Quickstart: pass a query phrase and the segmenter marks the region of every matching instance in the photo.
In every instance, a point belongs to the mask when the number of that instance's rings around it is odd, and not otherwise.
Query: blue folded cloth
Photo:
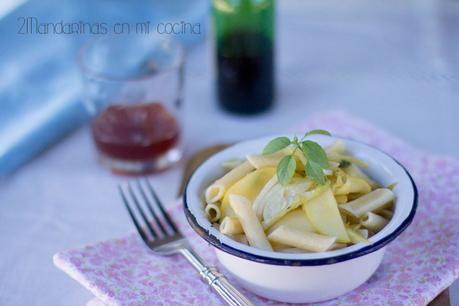
[[[176,33],[169,33],[173,38],[181,41],[187,48],[204,40],[207,24],[208,4],[206,0],[193,1],[183,0],[154,1],[150,0],[127,1],[121,0],[69,0],[65,1],[53,0],[31,0],[0,20],[0,44],[1,48],[0,69],[0,176],[6,175],[50,145],[54,143],[79,126],[88,121],[89,117],[80,99],[80,84],[79,73],[75,61],[77,49],[84,41],[104,33],[95,34],[94,24],[105,24],[109,35],[117,23],[130,24],[132,31],[136,31],[136,24],[150,22],[150,31],[168,31],[163,25],[170,24],[169,29],[175,23]],[[68,34],[69,26],[62,28],[67,23],[79,25],[72,28],[72,34]],[[86,24],[84,34],[81,24]],[[187,22],[187,28],[180,25]],[[52,24],[46,28],[45,23]]]

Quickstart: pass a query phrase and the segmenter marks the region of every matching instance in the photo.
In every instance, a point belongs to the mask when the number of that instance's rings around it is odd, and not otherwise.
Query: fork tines
[[[139,180],[137,180],[134,188],[130,182],[123,186],[119,185],[118,188],[124,204],[137,230],[142,238],[147,244],[152,241],[175,235],[180,234],[177,228],[166,212],[153,187],[148,180],[144,179],[143,183]],[[135,205],[136,209],[131,208]],[[140,216],[140,222],[138,217],[135,215]]]

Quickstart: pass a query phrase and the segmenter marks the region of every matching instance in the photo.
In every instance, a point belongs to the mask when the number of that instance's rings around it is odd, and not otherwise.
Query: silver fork
[[[145,243],[154,254],[165,256],[177,254],[183,255],[199,273],[200,275],[209,285],[228,305],[237,306],[254,306],[245,296],[229,283],[225,276],[218,272],[215,267],[209,267],[204,262],[193,250],[187,241],[167,214],[152,185],[146,179],[142,185],[141,181],[137,180],[135,189],[129,182],[124,186],[118,186],[123,202],[140,236]],[[134,212],[133,205],[143,221],[140,223]],[[152,222],[149,221],[148,214],[152,216]],[[157,204],[152,206],[151,201]],[[146,207],[146,210],[141,207]]]

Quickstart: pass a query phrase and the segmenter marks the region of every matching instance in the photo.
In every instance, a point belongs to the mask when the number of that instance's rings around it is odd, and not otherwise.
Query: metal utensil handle
[[[202,260],[190,247],[185,247],[187,248],[180,249],[181,254],[194,266],[201,276],[228,305],[235,306],[255,306],[247,298],[232,285],[229,282],[224,275],[217,271],[217,269],[213,267],[207,267]]]

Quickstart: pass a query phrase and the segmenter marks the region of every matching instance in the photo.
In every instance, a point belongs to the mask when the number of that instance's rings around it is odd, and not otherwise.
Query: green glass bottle
[[[220,104],[224,109],[234,113],[245,114],[252,114],[261,112],[270,108],[273,103],[275,92],[274,65],[274,0],[213,0],[213,13],[216,48],[217,84],[217,93]]]

